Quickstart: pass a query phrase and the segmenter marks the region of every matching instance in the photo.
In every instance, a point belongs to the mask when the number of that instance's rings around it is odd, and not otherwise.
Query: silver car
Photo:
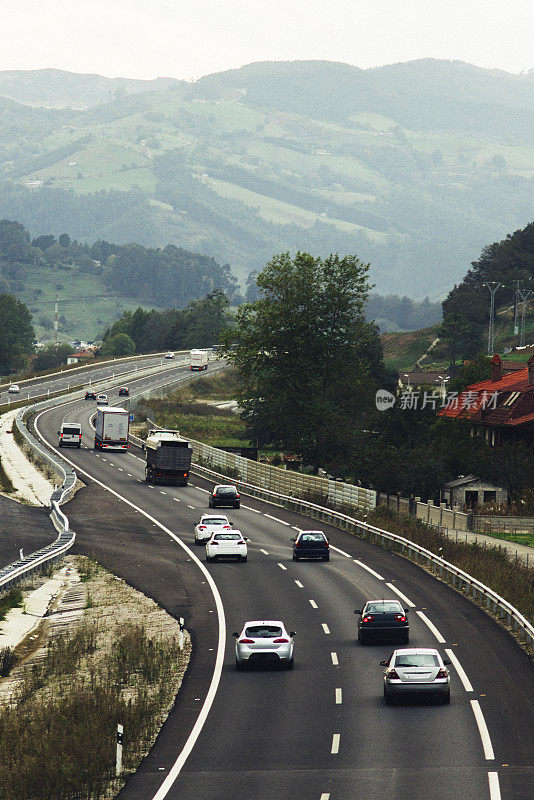
[[[452,662],[443,659],[436,649],[428,648],[405,648],[395,650],[387,661],[379,662],[382,666],[386,667],[384,674],[384,697],[387,704],[391,704],[397,698],[408,695],[429,696],[433,695],[439,698],[444,705],[450,703],[450,678],[447,666]]]
[[[234,633],[236,640],[235,656],[236,660],[236,670],[242,670],[247,665],[268,663],[282,666],[286,669],[293,670],[294,660],[294,631],[288,632],[283,622],[275,620],[257,620],[246,622],[240,634]]]

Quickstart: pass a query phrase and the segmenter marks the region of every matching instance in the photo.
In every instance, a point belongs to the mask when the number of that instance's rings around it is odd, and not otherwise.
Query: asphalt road
[[[107,567],[150,596],[176,616],[184,616],[194,642],[193,659],[177,703],[148,758],[119,795],[130,800],[238,800],[291,798],[298,800],[373,800],[387,796],[395,800],[531,800],[534,796],[534,671],[531,661],[502,628],[469,601],[405,559],[324,525],[334,549],[329,563],[292,562],[290,540],[295,528],[319,527],[316,522],[246,497],[240,510],[228,510],[228,516],[250,540],[248,564],[224,562],[199,566],[204,551],[193,544],[193,526],[207,506],[207,482],[194,476],[188,487],[151,487],[144,482],[142,453],[94,453],[89,422],[93,404],[79,402],[43,413],[36,424],[51,443],[64,416],[83,422],[85,448],[64,452],[88,485],[64,508],[77,535],[76,550],[96,556]],[[361,608],[366,599],[396,597],[399,590],[410,602],[411,645],[438,647],[446,658],[450,651],[466,674],[452,668],[452,697],[450,707],[418,702],[386,708],[382,696],[382,669],[378,663],[390,654],[392,645],[358,646],[354,608]],[[235,672],[232,632],[252,617],[280,618],[297,631],[294,672],[266,670]],[[218,689],[194,747],[173,782],[173,767],[196,720],[204,714],[210,701],[221,619],[224,625],[224,659]],[[474,710],[482,712],[482,733],[476,721]],[[224,610],[216,608],[219,592]]]

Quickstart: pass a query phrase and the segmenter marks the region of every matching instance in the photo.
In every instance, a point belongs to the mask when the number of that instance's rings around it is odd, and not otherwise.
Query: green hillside
[[[455,62],[425,60],[368,70],[326,62],[261,63],[203,78],[193,85],[167,79],[116,83],[98,76],[77,76],[52,70],[0,74],[0,120],[6,123],[0,130],[0,217],[20,220],[34,235],[66,232],[84,242],[106,239],[121,243],[135,241],[151,247],[174,243],[229,264],[243,282],[252,269],[261,269],[274,252],[300,249],[323,255],[332,251],[356,253],[371,264],[371,278],[378,292],[439,299],[461,279],[484,245],[531,221],[534,190],[534,80]],[[79,108],[37,108],[40,96],[43,106],[75,105]]]

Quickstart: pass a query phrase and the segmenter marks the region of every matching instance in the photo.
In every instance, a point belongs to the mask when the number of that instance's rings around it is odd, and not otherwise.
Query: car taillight
[[[231,530],[231,526],[229,525],[223,525],[223,530]]]
[[[236,543],[239,545],[244,545],[245,543],[245,541],[243,540],[241,540]]]
[[[239,498],[239,493],[236,493],[236,498]]]
[[[374,615],[368,615],[362,618],[362,622],[369,622],[374,620]]]
[[[273,640],[273,643],[289,643],[289,639],[282,637],[283,638],[278,638]]]
[[[206,526],[202,525],[199,525],[199,531],[203,531],[206,530]]]
[[[240,644],[249,644],[254,643],[254,639],[244,638],[237,641]]]
[[[395,615],[395,620],[399,621],[404,622],[406,621],[406,617],[403,615]]]
[[[448,673],[446,669],[442,668],[440,668],[438,672],[436,677],[439,678],[446,678],[448,677]]]
[[[399,679],[398,673],[397,673],[395,669],[390,669],[387,674],[388,678],[395,679]]]

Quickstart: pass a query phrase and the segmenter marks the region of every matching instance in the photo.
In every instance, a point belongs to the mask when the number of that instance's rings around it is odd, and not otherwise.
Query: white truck
[[[207,370],[208,366],[208,354],[207,350],[198,349],[194,349],[190,351],[190,370],[198,371],[203,370]]]
[[[145,478],[147,482],[157,484],[173,484],[183,486],[187,485],[190,471],[192,456],[192,447],[189,441],[180,437],[178,431],[159,429],[149,430],[149,434],[143,447],[146,455]]]
[[[102,406],[98,406],[96,419],[94,449],[103,449],[124,450],[128,450],[129,418],[129,412],[125,409],[116,407]]]

